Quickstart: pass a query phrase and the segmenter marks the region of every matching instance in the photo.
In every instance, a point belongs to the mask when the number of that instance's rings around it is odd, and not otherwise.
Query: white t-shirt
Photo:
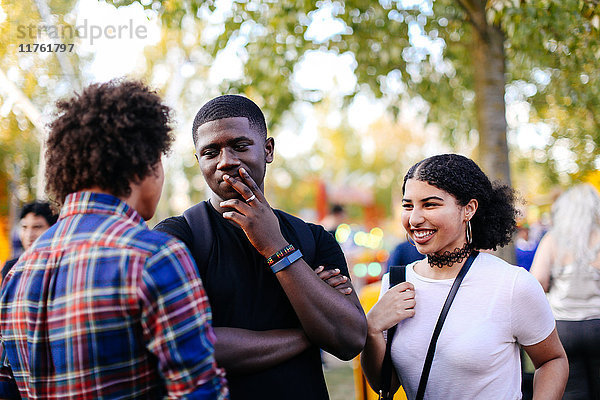
[[[536,279],[523,268],[513,266],[490,254],[480,253],[465,277],[452,304],[439,337],[424,399],[438,400],[493,399],[521,399],[521,377],[519,345],[535,345],[547,338],[556,324],[542,288]],[[454,279],[434,280],[417,275],[411,263],[406,270],[406,279],[415,286],[415,316],[400,322],[392,343],[392,361],[409,399],[415,399],[423,364],[435,325]],[[381,297],[389,288],[389,278],[387,274],[382,279]]]

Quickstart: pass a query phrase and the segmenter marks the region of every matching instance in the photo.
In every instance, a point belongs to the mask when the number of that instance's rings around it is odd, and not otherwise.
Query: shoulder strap
[[[390,283],[389,287],[391,288],[398,284],[403,282],[406,281],[406,266],[390,266],[389,271],[389,283]]]
[[[423,400],[428,378],[435,352],[437,341],[449,310],[455,296],[464,277],[470,268],[474,260],[479,253],[475,251],[470,255],[455,279],[445,302],[435,327],[427,353],[420,380],[416,397],[417,400]]]
[[[392,341],[397,325],[395,325],[387,330],[387,338],[386,349],[382,365],[381,376],[381,380],[380,399],[391,399],[394,394],[390,392],[391,386],[392,371],[393,367],[391,357],[391,349]],[[391,288],[400,283],[406,281],[406,266],[390,266],[389,271],[389,281],[390,283],[389,287]]]
[[[209,212],[208,207],[211,207],[206,200],[187,209],[183,215],[191,230],[192,234],[192,249],[190,249],[202,278],[204,279],[204,274],[208,265],[208,261],[214,238],[213,232],[210,223]]]
[[[274,210],[281,218],[286,220],[293,228],[301,242],[298,245],[302,247],[302,251],[304,259],[309,265],[313,266],[316,256],[316,243],[311,229],[307,223],[299,218],[280,210]]]
[[[203,278],[208,265],[208,261],[214,240],[214,236],[210,222],[209,213],[209,209],[210,205],[206,200],[187,209],[183,215],[192,232],[192,248],[190,250],[196,262],[200,273]],[[316,245],[314,237],[310,228],[305,222],[298,218],[277,209],[277,213],[291,225],[296,232],[301,242],[302,250],[306,261],[314,262],[316,251]]]

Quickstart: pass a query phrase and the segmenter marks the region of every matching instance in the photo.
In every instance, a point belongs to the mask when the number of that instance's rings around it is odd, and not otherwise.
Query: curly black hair
[[[402,188],[403,194],[408,179],[413,179],[424,182],[443,190],[455,197],[460,205],[464,206],[472,199],[476,199],[478,203],[478,208],[471,221],[473,242],[472,246],[476,249],[495,249],[509,243],[516,228],[516,219],[519,214],[516,208],[516,195],[514,189],[499,182],[492,183],[475,162],[468,158],[457,154],[442,154],[425,159],[412,166],[405,176]]]
[[[251,100],[245,97],[237,95],[222,95],[211,100],[202,106],[196,115],[193,123],[192,132],[194,144],[197,144],[197,131],[200,126],[209,122],[226,118],[239,117],[245,117],[248,119],[250,128],[261,135],[266,139],[267,135],[267,129],[264,115],[259,107]]]
[[[130,193],[130,183],[142,180],[151,173],[163,154],[168,152],[172,142],[171,109],[163,103],[158,94],[139,81],[123,79],[117,79],[101,84],[92,84],[71,99],[58,101],[56,105],[58,110],[56,119],[50,124],[50,132],[46,144],[46,189],[49,194],[59,205],[63,204],[66,196],[70,193],[96,186],[118,197],[127,197]]]
[[[19,218],[20,220],[26,217],[29,213],[33,213],[34,215],[43,217],[50,227],[58,220],[58,214],[54,213],[49,202],[37,200],[26,204],[22,207]]]

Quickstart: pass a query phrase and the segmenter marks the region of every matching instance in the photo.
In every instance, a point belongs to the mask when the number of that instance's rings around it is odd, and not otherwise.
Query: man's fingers
[[[340,274],[340,270],[336,268],[337,269],[333,269],[325,270],[324,269],[323,265],[316,270],[315,271],[322,280],[326,280],[339,274]],[[320,269],[319,273],[316,271]]]
[[[222,179],[231,186],[246,200],[252,197],[256,193],[253,193],[251,189],[239,179],[232,177],[228,175],[224,175]],[[256,197],[258,198],[258,194]]]
[[[335,287],[341,284],[342,284],[346,283],[348,279],[346,276],[342,275],[338,275],[327,279],[327,282],[330,286]]]
[[[256,183],[244,168],[240,168],[239,171],[240,176],[249,189],[253,192],[259,200],[260,201],[264,203],[266,199],[264,195]]]
[[[231,211],[227,211],[229,212],[224,212],[222,215],[224,219],[230,220],[237,224],[239,227],[243,227],[242,222],[243,224],[243,218],[245,218],[243,215],[237,212]]]
[[[337,289],[339,292],[345,295],[348,295],[352,293],[352,288],[348,287],[347,288]]]
[[[246,215],[249,210],[249,206],[243,201],[238,199],[229,199],[231,200],[226,200],[219,203],[220,207],[225,208],[231,208],[242,214],[242,215]]]

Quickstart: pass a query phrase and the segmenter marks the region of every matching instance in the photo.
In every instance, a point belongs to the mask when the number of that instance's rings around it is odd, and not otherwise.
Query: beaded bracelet
[[[295,251],[287,256],[285,256],[274,264],[271,267],[273,273],[276,273],[284,269],[303,256],[300,250],[295,250]]]
[[[267,259],[267,263],[269,267],[271,267],[286,256],[290,254],[296,250],[292,244],[289,244],[289,245],[278,251]]]

